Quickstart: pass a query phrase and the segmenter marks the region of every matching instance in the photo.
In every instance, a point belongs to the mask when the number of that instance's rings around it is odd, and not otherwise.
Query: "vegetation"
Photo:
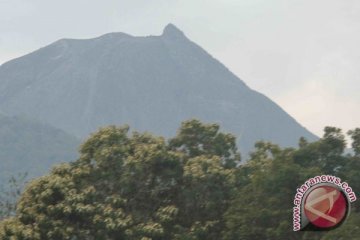
[[[351,217],[345,225],[331,232],[323,233],[292,233],[292,210],[293,198],[297,187],[310,177],[324,173],[337,175],[351,184],[355,193],[360,191],[360,162],[359,149],[360,129],[348,132],[353,140],[354,154],[344,155],[345,139],[340,129],[329,127],[325,128],[324,136],[317,142],[309,143],[304,139],[300,139],[299,149],[288,148],[284,149],[267,142],[258,142],[248,162],[240,164],[240,156],[237,150],[234,136],[220,132],[217,124],[203,124],[195,119],[183,123],[176,137],[167,141],[163,138],[135,132],[130,135],[128,127],[118,127],[112,126],[101,129],[90,137],[81,147],[79,160],[55,167],[49,175],[37,179],[28,184],[17,205],[16,215],[8,218],[0,223],[0,239],[8,240],[73,239],[100,240],[104,239],[143,240],[210,240],[267,239],[271,240],[312,239],[356,239],[360,234],[360,215],[358,205],[354,205]]]
[[[24,186],[26,182],[27,174],[28,173],[24,173],[22,174],[18,174],[17,176],[13,176],[8,180],[8,184],[4,186],[1,186],[0,191],[0,220],[7,218],[14,215],[15,214],[17,201],[20,196]]]

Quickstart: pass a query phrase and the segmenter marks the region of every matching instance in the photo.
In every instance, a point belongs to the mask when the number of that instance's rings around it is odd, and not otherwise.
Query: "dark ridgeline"
[[[246,84],[200,47],[188,39],[179,29],[170,24],[164,29],[162,36],[135,37],[122,33],[110,33],[97,38],[84,40],[63,39],[27,55],[5,63],[0,68],[0,110],[9,115],[24,115],[52,125],[78,137],[83,138],[99,127],[110,124],[128,124],[134,129],[141,131],[147,130],[165,136],[173,136],[181,121],[191,118],[197,118],[203,121],[219,123],[225,131],[233,132],[238,138],[238,143],[243,154],[249,151],[256,140],[269,140],[283,146],[295,146],[302,135],[311,141],[318,138],[303,127],[271,100],[265,96],[249,88]]]
[[[7,117],[0,114],[0,191],[3,183],[4,185],[12,177],[17,177],[18,174],[28,173],[29,177],[38,176],[44,174],[55,164],[76,159],[77,157],[76,149],[80,141],[74,137],[54,127],[21,117]]]

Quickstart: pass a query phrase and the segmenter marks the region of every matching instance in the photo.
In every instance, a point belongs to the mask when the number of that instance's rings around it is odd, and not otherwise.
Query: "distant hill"
[[[318,138],[303,127],[271,100],[262,94],[251,89],[241,80],[200,47],[188,39],[179,29],[170,24],[164,29],[162,36],[136,37],[122,33],[110,33],[97,38],[84,40],[63,39],[27,55],[5,63],[0,68],[0,110],[10,115],[26,115],[64,130],[81,138],[86,136],[100,126],[111,124],[128,124],[139,131],[148,130],[159,135],[173,136],[181,121],[191,118],[197,118],[206,122],[220,123],[224,130],[236,134],[242,152],[248,152],[256,140],[270,140],[283,146],[296,146],[299,137],[303,136],[310,140]]]
[[[76,138],[67,134],[63,131],[50,126],[38,123],[38,122],[19,117],[7,117],[0,114],[0,183],[2,183],[18,173],[23,173],[28,172],[28,177],[38,176],[46,173],[52,165],[62,162],[66,162],[77,159],[77,147],[80,141]]]

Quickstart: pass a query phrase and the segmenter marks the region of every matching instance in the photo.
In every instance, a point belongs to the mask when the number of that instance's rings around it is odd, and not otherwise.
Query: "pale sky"
[[[277,103],[304,126],[317,135],[322,135],[322,128],[327,125],[336,126],[346,130],[360,126],[360,4],[360,0],[196,0],[103,0],[99,1],[79,0],[64,0],[60,1],[38,0],[0,0],[0,64],[35,50],[61,38],[91,38],[110,32],[125,32],[137,36],[161,34],[163,28],[170,22],[176,25],[192,40],[200,45],[242,79],[252,88],[265,94]]]

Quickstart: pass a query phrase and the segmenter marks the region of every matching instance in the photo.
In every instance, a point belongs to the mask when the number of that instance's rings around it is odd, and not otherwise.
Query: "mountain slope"
[[[241,80],[197,45],[189,40],[182,32],[172,25],[168,25],[161,36],[135,37],[122,33],[110,33],[97,38],[85,40],[63,39],[32,53],[4,64],[0,68],[0,110],[11,115],[23,114],[53,125],[79,137],[83,137],[100,126],[110,124],[128,124],[138,130],[147,130],[167,136],[173,135],[180,122],[189,118],[198,118],[204,121],[220,123],[224,130],[232,132],[238,136],[241,150],[247,152],[256,140],[270,140],[284,146],[294,146],[301,135],[313,141],[315,136],[304,128],[272,101],[263,95],[251,89]]]
[[[29,177],[38,176],[44,174],[51,166],[60,162],[65,162],[76,159],[77,155],[76,149],[80,141],[74,137],[69,135],[62,131],[35,121],[19,117],[7,117],[0,114],[0,183],[2,183],[18,173],[23,173],[27,172]]]

